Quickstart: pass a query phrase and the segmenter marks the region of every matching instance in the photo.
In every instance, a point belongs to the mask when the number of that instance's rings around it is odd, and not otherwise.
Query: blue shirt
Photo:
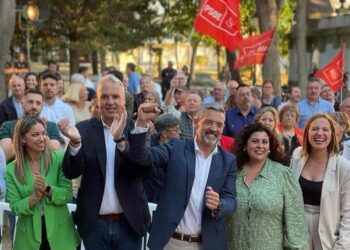
[[[252,107],[247,115],[248,116],[244,116],[237,107],[233,107],[226,112],[225,125],[223,134],[227,136],[234,137],[236,137],[241,130],[242,129],[248,125],[253,124],[255,116],[258,111],[257,107]]]
[[[207,96],[209,97],[205,97],[202,103],[203,105],[216,104],[217,104],[215,100],[215,97],[213,96]],[[224,97],[225,102],[226,101],[228,97],[226,94]],[[219,104],[223,106],[225,105]]]
[[[329,102],[322,99],[320,99],[313,105],[310,104],[307,100],[306,98],[298,103],[298,107],[300,115],[299,128],[304,129],[307,121],[309,118],[315,114],[320,113],[330,113],[334,112],[334,108],[332,104]]]
[[[131,93],[136,94],[140,92],[140,82],[141,78],[137,72],[131,72],[131,74],[129,76],[128,87],[128,91]]]

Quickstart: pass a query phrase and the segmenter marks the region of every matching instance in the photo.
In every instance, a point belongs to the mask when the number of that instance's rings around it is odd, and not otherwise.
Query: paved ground
[[[3,233],[3,235],[0,249],[3,250],[10,250],[12,249],[11,244],[10,231],[8,226],[4,226],[2,231]]]

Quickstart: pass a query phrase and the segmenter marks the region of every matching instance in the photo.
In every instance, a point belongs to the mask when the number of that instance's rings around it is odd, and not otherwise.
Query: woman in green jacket
[[[39,117],[25,117],[17,122],[15,129],[14,136],[15,160],[7,165],[7,171],[6,179],[7,187],[7,197],[12,211],[18,218],[14,243],[14,250],[21,250],[25,249],[32,250],[44,250],[49,249],[56,250],[70,250],[75,248],[80,244],[80,239],[74,225],[67,207],[67,203],[72,199],[72,192],[71,181],[65,178],[61,168],[61,164],[63,157],[63,152],[50,152],[47,147],[47,137],[45,128],[45,124]]]

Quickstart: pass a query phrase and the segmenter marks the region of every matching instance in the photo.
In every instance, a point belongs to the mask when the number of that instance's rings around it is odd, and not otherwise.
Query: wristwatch
[[[113,139],[115,143],[120,143],[124,141],[125,141],[125,139],[124,134],[121,138],[117,139]]]
[[[51,186],[48,185],[45,189],[45,192],[48,196],[50,194],[52,189]]]

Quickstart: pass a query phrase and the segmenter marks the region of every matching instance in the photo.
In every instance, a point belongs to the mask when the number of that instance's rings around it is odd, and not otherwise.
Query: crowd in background
[[[151,72],[138,74],[134,63],[128,63],[124,73],[113,66],[102,69],[100,82],[94,83],[87,77],[88,67],[80,67],[78,72],[71,75],[69,84],[64,85],[57,62],[50,61],[46,70],[38,74],[29,71],[25,76],[13,75],[9,82],[9,97],[0,104],[0,193],[10,204],[13,229],[15,221],[13,216],[19,216],[13,249],[72,249],[78,246],[81,237],[88,249],[103,249],[107,245],[123,249],[140,249],[140,236],[148,230],[149,219],[142,207],[149,202],[159,204],[151,228],[150,249],[211,249],[350,249],[350,142],[349,138],[350,96],[339,101],[330,87],[317,78],[310,77],[305,90],[291,85],[286,92],[287,100],[283,101],[275,93],[273,80],[265,79],[261,88],[234,81],[223,72],[207,96],[189,89],[190,78],[186,67],[178,71],[174,69],[171,61],[161,73],[161,83],[156,83]],[[123,244],[96,234],[112,226],[101,222],[126,220],[128,235],[122,238]],[[190,163],[190,158],[196,163],[194,178],[187,193],[173,188],[191,173],[178,173],[174,169]],[[76,231],[66,206],[68,202],[77,203]],[[215,177],[215,188],[208,188],[214,169],[226,168]],[[182,211],[177,214],[169,211],[172,198],[186,207],[171,206]],[[194,159],[189,157],[186,149],[188,140],[192,143]],[[137,202],[124,195],[139,197]],[[174,222],[172,226],[165,224],[167,220]],[[101,179],[98,166],[103,168]],[[201,209],[204,203],[209,212]],[[90,221],[92,215],[99,219]],[[200,207],[200,218],[196,213]],[[305,99],[300,95],[305,91]],[[212,150],[206,153],[203,148]]]

